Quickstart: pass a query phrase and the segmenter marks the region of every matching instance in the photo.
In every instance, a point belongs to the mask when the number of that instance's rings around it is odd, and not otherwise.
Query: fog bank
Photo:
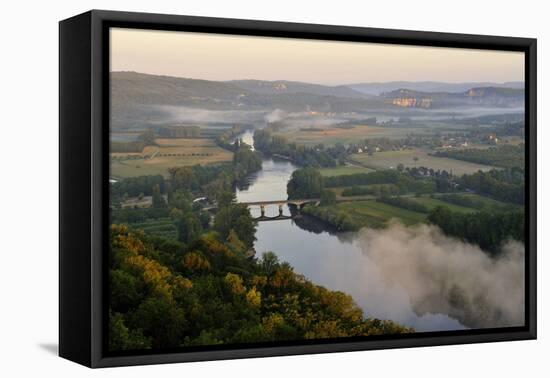
[[[447,314],[468,328],[510,326],[520,326],[524,324],[524,246],[520,243],[511,241],[506,243],[499,258],[492,259],[477,247],[443,235],[437,227],[425,225],[408,227],[395,223],[383,230],[364,229],[359,236],[359,244],[367,258],[362,266],[360,275],[356,275],[352,278],[360,281],[364,288],[379,287],[374,293],[367,289],[363,298],[354,298],[359,302],[365,302],[370,315],[386,315],[396,320],[394,315],[400,312],[406,313],[403,308],[407,303],[419,318],[417,326],[422,330],[424,321],[437,321],[433,314]],[[377,313],[376,308],[383,308],[386,314]],[[381,280],[386,288],[380,291]]]

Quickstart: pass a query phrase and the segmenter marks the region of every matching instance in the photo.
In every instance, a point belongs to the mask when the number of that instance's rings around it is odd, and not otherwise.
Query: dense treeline
[[[497,254],[503,242],[509,239],[512,239],[524,242],[525,234],[525,224],[524,209],[519,209],[504,211],[497,211],[491,212],[483,210],[475,213],[460,213],[451,211],[449,208],[441,206],[434,209],[429,213],[428,220],[433,224],[437,225],[445,234],[459,238],[465,241],[479,245],[481,249]]]
[[[147,176],[142,176],[126,178],[111,184],[111,196],[115,197],[120,197],[125,194],[132,197],[139,196],[140,194],[147,195],[153,195],[153,189],[157,184],[163,192],[164,190],[164,179],[162,175],[149,175]]]
[[[470,175],[463,175],[458,181],[459,186],[493,198],[499,200],[516,204],[523,205],[525,200],[525,177],[523,168],[509,168],[511,169],[492,170],[485,172],[480,171]]]
[[[198,165],[186,167],[169,168],[169,181],[173,190],[181,189],[196,193],[205,194],[214,200],[218,194],[232,189],[233,184],[241,181],[249,174],[261,169],[261,156],[256,152],[250,150],[247,146],[243,146],[235,152],[232,164],[207,165],[207,166]]]
[[[192,192],[200,192],[204,186],[220,178],[227,178],[230,186],[232,179],[232,168],[230,164],[221,164],[217,165],[197,165],[191,166],[170,168],[168,169],[169,177],[168,181],[170,182],[174,190],[179,189],[186,190]]]
[[[318,198],[320,197],[324,187],[323,178],[317,169],[309,167],[295,170],[292,174],[290,179],[287,184],[287,193],[289,199],[295,199]]]
[[[160,137],[169,138],[197,138],[201,136],[201,128],[198,126],[174,126],[172,127],[160,127],[157,132]]]
[[[169,217],[170,213],[168,208],[125,208],[123,209],[113,209],[111,212],[111,223],[121,224],[122,223],[128,224],[129,223],[133,223],[144,222],[151,219],[157,219]]]
[[[241,141],[235,140],[237,136],[241,134],[250,127],[249,126],[239,125],[235,125],[225,130],[217,135],[215,140],[216,140],[217,145],[227,150],[234,151],[240,147]]]
[[[346,148],[342,145],[337,145],[333,147],[326,147],[321,144],[313,147],[309,147],[290,142],[286,138],[276,135],[272,135],[270,131],[265,129],[259,129],[254,132],[254,145],[256,149],[268,154],[276,154],[284,156],[290,159],[298,165],[306,167],[333,167],[344,164],[344,160],[347,155]]]
[[[154,132],[150,129],[144,131],[138,135],[137,140],[133,141],[128,141],[124,142],[120,141],[110,141],[110,152],[115,153],[138,153],[142,152],[145,146],[152,145],[156,145],[155,136]]]
[[[438,151],[433,155],[440,157],[445,157],[481,164],[489,165],[506,168],[518,167],[523,169],[525,166],[525,145],[521,144],[522,145],[503,145],[496,147],[492,147],[485,149],[468,149],[454,150]]]
[[[343,187],[357,185],[385,184],[389,183],[394,184],[397,182],[402,173],[394,170],[386,170],[382,171],[378,171],[366,173],[357,173],[346,175],[324,177],[324,185],[327,187]]]
[[[302,209],[303,213],[317,218],[330,225],[339,231],[356,231],[360,229],[362,225],[354,220],[347,211],[341,209],[336,206],[317,206],[309,205]],[[377,226],[382,227],[383,225],[383,221],[381,221]]]
[[[362,312],[347,294],[334,292],[313,284],[294,272],[289,264],[279,262],[274,253],[267,253],[258,261],[246,258],[242,241],[232,232],[225,239],[215,232],[204,233],[187,245],[132,232],[122,225],[111,225],[110,296],[109,347],[110,351],[172,348],[177,347],[326,338],[404,333],[414,331],[389,321],[364,318]]]
[[[141,141],[121,142],[111,141],[110,146],[110,151],[113,153],[141,153],[145,147],[145,143]]]
[[[237,181],[244,179],[248,174],[261,170],[262,166],[262,159],[261,155],[257,152],[251,150],[248,145],[243,145],[236,149],[234,154],[233,159],[234,176]]]

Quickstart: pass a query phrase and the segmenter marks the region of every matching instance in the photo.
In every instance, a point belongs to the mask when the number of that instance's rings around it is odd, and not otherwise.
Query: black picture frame
[[[214,18],[92,10],[59,23],[59,125],[60,129],[59,150],[59,213],[59,356],[90,367],[102,367],[289,355],[503,341],[535,339],[537,326],[536,303],[536,39],[335,26]],[[109,27],[116,27],[294,38],[467,48],[525,52],[525,115],[527,156],[526,179],[526,242],[525,327],[438,332],[358,339],[247,345],[224,347],[205,347],[183,352],[175,350],[137,354],[108,354],[105,347],[106,311],[104,300],[107,288],[108,226],[109,164],[108,160],[109,132]]]

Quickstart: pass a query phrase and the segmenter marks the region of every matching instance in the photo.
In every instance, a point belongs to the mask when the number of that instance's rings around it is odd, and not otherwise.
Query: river
[[[311,281],[332,290],[342,291],[352,296],[357,304],[362,308],[366,316],[392,320],[405,325],[413,327],[418,331],[434,331],[463,329],[464,325],[444,314],[426,314],[419,316],[413,310],[406,291],[399,287],[386,285],[384,279],[363,250],[355,233],[339,233],[311,217],[305,216],[299,219],[258,222],[255,246],[258,258],[265,251],[274,251],[281,261],[286,261],[292,265],[297,273],[302,274]],[[248,186],[244,189],[237,190],[237,201],[242,202],[287,199],[286,186],[292,172],[298,167],[287,161],[264,158],[262,170],[248,177]],[[253,145],[252,132],[248,131],[239,137],[249,145]],[[266,209],[266,216],[278,215],[278,207],[269,205]],[[259,215],[259,208],[251,208],[254,217]],[[290,214],[289,208],[285,206],[283,214]],[[364,278],[369,274],[368,285]]]

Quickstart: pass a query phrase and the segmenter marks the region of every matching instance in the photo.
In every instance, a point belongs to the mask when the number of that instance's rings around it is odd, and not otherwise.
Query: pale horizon
[[[524,82],[524,53],[515,52],[366,43],[229,35],[135,29],[111,28],[111,72],[130,71],[147,74],[217,81],[245,80],[294,81],[325,85],[345,85],[363,83],[385,83],[395,81],[421,82],[425,81],[455,83],[472,82],[483,82],[502,83],[514,81]]]

